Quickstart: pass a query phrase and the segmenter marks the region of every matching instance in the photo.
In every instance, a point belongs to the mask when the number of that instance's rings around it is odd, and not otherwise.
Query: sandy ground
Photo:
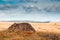
[[[52,23],[30,23],[37,32],[41,32],[54,33],[60,33],[60,22],[55,22],[57,23],[50,22]],[[7,29],[15,22],[0,22],[0,31],[3,30]]]
[[[60,23],[31,23],[31,24],[36,31],[39,32],[44,32],[49,33],[53,33],[58,34],[56,33],[60,34]]]
[[[0,31],[3,30],[7,29],[14,23],[12,22],[0,22]]]

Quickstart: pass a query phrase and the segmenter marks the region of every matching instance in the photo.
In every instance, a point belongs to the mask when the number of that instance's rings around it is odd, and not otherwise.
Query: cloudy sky
[[[0,21],[11,21],[16,20],[16,21],[20,20],[24,20],[37,21],[50,21],[55,22],[60,21],[60,0],[0,0]]]

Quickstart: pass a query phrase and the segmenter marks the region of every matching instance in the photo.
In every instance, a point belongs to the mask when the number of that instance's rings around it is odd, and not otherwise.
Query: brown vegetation
[[[28,31],[22,32],[13,31],[15,32],[2,31],[4,32],[0,32],[0,40],[60,40],[59,36],[60,37],[59,35],[51,34],[45,34],[41,32],[42,33],[30,32],[26,32]]]

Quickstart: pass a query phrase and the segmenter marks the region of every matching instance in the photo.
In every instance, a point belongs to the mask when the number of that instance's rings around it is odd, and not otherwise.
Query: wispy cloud
[[[18,1],[14,0],[1,0],[5,2],[5,4],[2,4],[1,2],[0,7],[0,12],[1,16],[0,14],[0,20],[28,20],[41,21],[46,21],[44,20],[51,21],[59,21],[60,20],[59,16],[60,18],[60,4],[56,2],[52,2],[51,0],[16,0]]]

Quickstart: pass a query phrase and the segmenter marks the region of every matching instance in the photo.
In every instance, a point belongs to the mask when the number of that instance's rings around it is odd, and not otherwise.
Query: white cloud
[[[60,6],[54,3],[33,3],[33,2],[34,1],[36,0],[33,0],[31,3],[31,1],[29,0],[30,2],[24,3],[23,2],[20,4],[18,4],[18,6],[10,4],[8,4],[8,3],[4,5],[2,4],[0,4],[0,20],[1,19],[6,20],[4,19],[8,20],[12,20],[10,19],[15,20],[13,19],[18,20],[22,20],[23,19],[34,20],[35,19],[37,21],[42,21],[46,20],[53,21],[58,20],[56,21],[60,20],[59,16],[60,18],[60,14],[58,13],[57,12],[58,15],[55,14],[57,13],[52,14],[54,13],[49,13],[49,12],[45,13],[45,11],[52,11],[50,12],[54,11],[60,11]],[[4,0],[5,2],[12,1],[14,0]],[[13,1],[15,2],[20,1],[18,0],[16,1],[16,0]],[[9,9],[10,10],[5,10],[5,9]],[[2,8],[4,10],[1,11]],[[42,11],[43,12],[40,11],[41,9]],[[55,6],[54,7],[54,5],[55,5]],[[46,8],[46,9],[45,10],[45,8]],[[56,16],[53,16],[54,15]]]
[[[1,12],[0,13],[0,17],[5,17],[7,15],[5,13]]]

